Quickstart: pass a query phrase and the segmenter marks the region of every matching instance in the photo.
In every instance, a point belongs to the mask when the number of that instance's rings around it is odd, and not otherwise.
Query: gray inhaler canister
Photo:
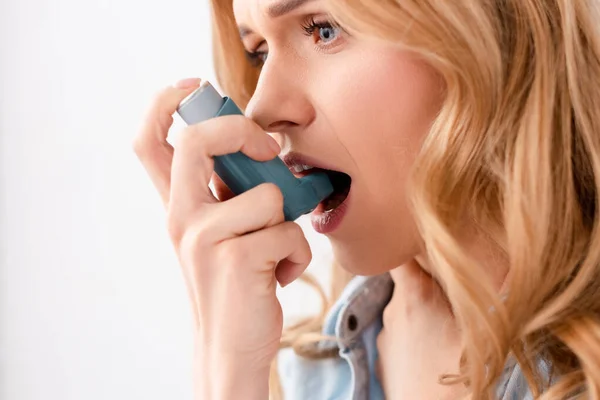
[[[234,194],[238,195],[263,183],[274,183],[281,189],[284,199],[284,215],[286,221],[293,221],[302,215],[310,212],[316,208],[319,203],[333,193],[334,189],[326,173],[319,172],[300,178],[295,177],[278,156],[269,161],[261,162],[253,160],[240,152],[214,157],[214,164],[215,172]],[[237,106],[230,98],[221,96],[208,82],[204,82],[201,86],[180,104],[177,111],[186,124],[190,125],[198,123],[210,118],[225,115],[243,114]]]

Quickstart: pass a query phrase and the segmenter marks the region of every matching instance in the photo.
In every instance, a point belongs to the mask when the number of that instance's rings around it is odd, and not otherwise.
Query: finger
[[[212,157],[234,153],[240,151],[256,161],[265,161],[273,159],[278,153],[279,147],[276,141],[263,131],[256,123],[241,115],[233,115],[214,118],[186,127],[180,136],[174,152],[171,176],[171,192],[170,197],[173,207],[185,215],[195,212],[204,204],[211,204],[217,202],[208,186],[214,171],[214,162]]]
[[[205,220],[205,234],[209,235],[214,243],[229,239],[282,223],[284,219],[283,206],[283,196],[280,190],[274,183],[264,183],[229,200],[213,205],[210,211],[202,216]]]
[[[213,174],[212,179],[216,194],[216,196],[221,202],[226,201],[234,197],[234,194],[220,178],[217,174]]]
[[[164,204],[168,204],[169,199],[171,168],[173,153],[173,148],[167,141],[168,133],[173,121],[172,117],[181,101],[200,85],[200,78],[192,78],[178,82],[173,86],[165,88],[156,95],[145,117],[141,128],[134,141],[133,148],[148,173]]]
[[[258,272],[266,272],[269,278],[274,271],[276,280],[284,287],[298,278],[307,268],[312,258],[310,247],[300,226],[293,222],[285,222],[280,224],[245,235],[235,239],[236,244],[244,255],[246,265],[263,266]]]

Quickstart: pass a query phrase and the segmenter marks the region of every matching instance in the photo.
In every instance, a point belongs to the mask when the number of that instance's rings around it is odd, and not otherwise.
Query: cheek
[[[332,72],[328,73],[321,90],[330,105],[325,112],[339,139],[350,154],[361,173],[369,177],[369,184],[376,184],[379,176],[383,179],[400,178],[405,176],[441,104],[440,80],[432,69],[409,54],[395,50],[386,49],[378,51],[353,51],[360,56],[349,54],[341,64],[346,66],[337,73]]]

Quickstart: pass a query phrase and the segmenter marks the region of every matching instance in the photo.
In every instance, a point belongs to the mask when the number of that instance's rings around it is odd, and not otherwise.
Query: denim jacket
[[[326,317],[322,334],[335,336],[336,340],[328,341],[324,340],[314,345],[322,349],[339,352],[339,357],[317,360],[311,360],[298,356],[289,348],[281,350],[278,356],[278,370],[285,400],[380,400],[384,399],[383,390],[375,374],[375,362],[377,358],[376,338],[382,327],[382,314],[393,293],[393,282],[389,274],[370,277],[357,276],[347,286]],[[534,400],[518,365],[510,360],[505,366],[503,378],[497,388],[497,400]]]

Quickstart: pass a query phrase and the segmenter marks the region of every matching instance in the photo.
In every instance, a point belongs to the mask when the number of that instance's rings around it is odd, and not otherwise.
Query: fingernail
[[[267,136],[269,137],[268,142],[270,147],[277,155],[281,152],[281,148],[275,139],[274,140],[271,136]]]
[[[176,88],[183,89],[187,89],[198,86],[200,84],[201,80],[202,79],[195,77],[197,78],[189,78],[183,79],[174,84],[175,89]]]

